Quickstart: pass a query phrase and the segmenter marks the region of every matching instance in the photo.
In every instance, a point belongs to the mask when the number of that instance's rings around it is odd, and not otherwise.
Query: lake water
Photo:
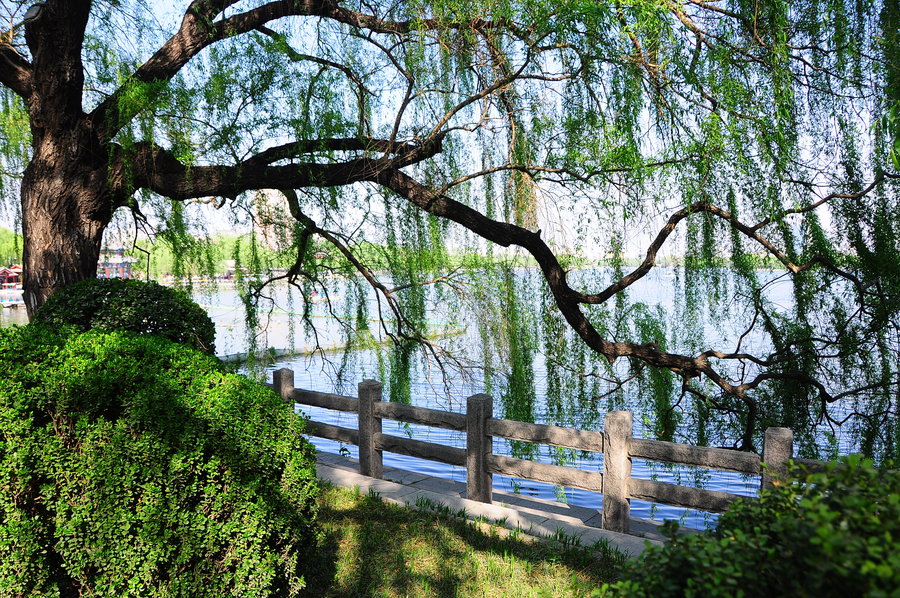
[[[331,349],[342,344],[341,328],[332,314],[341,311],[340,293],[331,313],[325,303],[313,304],[311,318],[317,328],[318,338],[305,337],[284,288],[272,292],[274,302],[264,310],[263,324],[256,337],[260,348],[284,349],[290,347],[300,352],[311,352],[317,345]],[[356,383],[366,378],[381,379],[384,371],[374,351],[356,351],[342,377],[338,375],[341,352],[327,352],[282,359],[265,370],[268,381],[275,369],[286,367],[294,370],[296,387],[325,392],[334,392],[356,396]],[[411,404],[428,408],[464,412],[466,396],[486,391],[480,376],[452,375],[420,363],[414,371],[411,393]],[[759,477],[634,460],[633,476],[750,496],[755,495],[760,483]],[[241,303],[235,291],[221,288],[214,292],[196,292],[195,299],[207,309],[217,326],[217,352],[221,355],[242,352],[246,346],[246,329],[243,324]],[[602,506],[602,495],[590,492],[495,475],[494,488],[598,508]],[[634,516],[652,519],[676,519],[689,527],[704,528],[715,522],[715,515],[634,500],[631,507]],[[632,296],[670,310],[675,302],[672,271],[656,273],[631,288]],[[464,448],[465,434],[434,428],[385,421],[384,433]],[[602,455],[541,446],[534,458],[547,463],[563,464],[591,471],[602,471]],[[430,475],[465,481],[465,469],[385,452],[385,464]],[[547,376],[542,357],[538,355],[534,359],[536,402],[531,411],[535,423],[561,424],[550,415],[543,399],[546,393]],[[350,428],[356,428],[356,415],[315,408],[300,407],[311,419]],[[320,450],[357,456],[356,447],[316,438],[312,441]],[[466,330],[457,338],[446,339],[457,348],[478,343],[477,336]],[[635,413],[634,436],[650,438],[650,432],[641,413]],[[776,300],[790,306],[788,287],[775,284],[769,290]],[[494,439],[494,454],[512,455],[516,447],[502,439]],[[435,312],[430,317],[435,324],[445,326],[450,323],[466,328],[465,322],[451,322],[450,314]],[[577,427],[602,428],[602,414],[593,418],[590,423],[578,422]],[[711,325],[707,332],[710,336],[727,335],[729,327]],[[500,415],[495,397],[495,417]]]
[[[25,308],[23,307],[19,307],[15,308],[0,308],[0,328],[17,325],[22,325],[27,324],[28,320]]]
[[[355,384],[366,378],[380,379],[386,375],[375,351],[355,351],[339,377],[342,352],[338,350],[311,353],[315,348],[336,349],[343,344],[343,329],[335,315],[341,315],[342,301],[340,290],[331,309],[326,303],[312,303],[310,317],[318,336],[306,334],[295,307],[299,300],[291,301],[286,286],[272,290],[272,301],[264,306],[256,336],[259,348],[291,349],[300,354],[271,364],[264,372],[268,380],[275,369],[286,367],[295,371],[295,385],[300,388],[356,396]],[[467,396],[485,391],[482,378],[461,372],[445,371],[420,363],[415,366],[410,396],[413,405],[463,413]],[[634,460],[632,476],[751,496],[755,494],[760,482],[759,477]],[[194,299],[206,308],[216,326],[217,354],[227,355],[246,351],[248,338],[241,301],[235,289],[221,285],[215,289],[195,289]],[[602,495],[590,492],[495,475],[494,488],[596,508],[602,507]],[[675,301],[674,275],[672,270],[658,269],[631,289],[632,297],[671,311]],[[632,515],[650,519],[675,519],[690,527],[703,528],[715,522],[714,515],[634,500],[632,504]],[[435,330],[454,333],[444,339],[457,349],[466,348],[477,353],[478,338],[459,314],[437,311],[428,315]],[[441,429],[384,421],[384,433],[464,448],[465,434]],[[465,482],[465,469],[385,452],[385,465]],[[590,471],[602,471],[602,455],[542,447],[533,457],[544,462],[568,465]],[[534,361],[536,402],[530,409],[534,422],[562,425],[546,406],[547,376],[542,356],[537,354]],[[302,411],[315,420],[351,428],[356,428],[356,415],[302,406]],[[356,448],[313,437],[313,442],[319,450],[357,456]],[[25,323],[25,310],[1,310],[0,326]],[[772,300],[790,306],[789,285],[777,283],[769,288]],[[651,437],[646,418],[639,412],[635,414],[634,436]],[[588,420],[578,419],[574,425],[589,429],[602,429],[602,414],[595,413]],[[741,328],[732,324],[710,324],[706,333],[713,337]],[[516,448],[503,439],[494,439],[494,454],[512,455]],[[498,403],[495,396],[495,416],[500,417]],[[518,275],[527,276],[535,274],[522,270]],[[369,313],[376,313],[372,302]]]

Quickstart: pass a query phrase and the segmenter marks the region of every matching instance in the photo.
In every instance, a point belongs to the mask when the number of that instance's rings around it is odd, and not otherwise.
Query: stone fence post
[[[603,504],[602,513],[602,529],[628,534],[630,519],[629,488],[632,466],[629,450],[629,443],[632,432],[632,413],[628,411],[611,411],[606,414],[604,426],[604,467],[602,483]]]
[[[359,460],[360,474],[379,479],[383,478],[383,466],[382,451],[376,449],[376,437],[382,433],[382,422],[380,417],[376,417],[374,411],[375,403],[382,401],[382,383],[372,380],[364,380],[358,384],[358,426]]]
[[[467,482],[467,498],[489,504],[492,502],[492,474],[488,472],[487,460],[492,453],[492,438],[487,431],[487,421],[492,418],[492,397],[485,394],[479,394],[468,397],[467,402],[466,427],[467,431],[466,456]]]
[[[273,390],[287,402],[293,404],[293,400],[289,396],[294,389],[294,374],[293,370],[284,368],[276,370],[273,374]]]
[[[793,433],[791,429],[779,427],[770,427],[765,432],[762,463],[766,466],[762,471],[761,482],[761,489],[770,489],[773,485],[773,480],[786,472],[787,464],[793,454]]]

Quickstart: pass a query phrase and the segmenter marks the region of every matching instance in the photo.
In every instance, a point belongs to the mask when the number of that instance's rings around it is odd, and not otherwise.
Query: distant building
[[[236,271],[236,260],[224,260],[222,263],[224,270],[222,274],[218,277],[223,280],[231,280],[235,277]]]
[[[16,264],[8,268],[6,267],[0,267],[0,284],[5,285],[16,285],[21,284],[21,274],[23,270],[21,265]]]
[[[134,257],[125,255],[125,251],[122,247],[117,249],[105,249],[101,251],[98,263],[97,278],[124,278],[129,279],[133,277],[132,270],[132,264],[136,263],[139,259]]]

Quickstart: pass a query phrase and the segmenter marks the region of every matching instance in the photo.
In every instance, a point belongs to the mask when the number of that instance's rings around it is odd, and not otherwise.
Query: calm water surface
[[[336,348],[342,345],[342,329],[324,304],[314,304],[311,318],[317,329],[318,338],[307,337],[292,306],[300,301],[291,301],[285,288],[273,290],[274,301],[261,312],[263,324],[256,334],[258,348],[291,349],[301,353],[310,351],[318,345],[327,348]],[[274,363],[267,368],[265,375],[271,382],[271,372],[282,367],[294,369],[296,387],[325,392],[335,392],[355,396],[355,384],[365,378],[381,379],[377,357],[373,351],[354,353],[342,379],[336,375],[342,354],[336,351],[295,357]],[[194,298],[208,311],[216,326],[216,345],[219,356],[245,352],[248,338],[241,302],[236,291],[226,286],[210,289],[195,289]],[[695,486],[744,495],[754,495],[759,485],[759,477],[634,460],[634,477]],[[466,396],[485,391],[479,377],[460,375],[445,377],[442,372],[420,366],[415,373],[411,394],[413,404],[429,408],[463,412]],[[595,508],[602,507],[602,495],[590,492],[495,475],[494,488]],[[631,296],[671,310],[675,300],[674,276],[671,270],[660,269],[633,287]],[[701,528],[714,524],[716,516],[640,501],[632,501],[632,515],[639,517],[657,519],[677,519],[684,525]],[[460,447],[465,445],[465,433],[385,421],[384,433]],[[465,481],[465,469],[385,452],[385,464],[430,475]],[[541,446],[536,458],[544,462],[568,465],[591,471],[602,471],[602,455]],[[556,423],[548,416],[544,399],[547,378],[539,355],[534,361],[537,402],[534,409],[535,423]],[[315,420],[351,428],[356,428],[356,415],[308,407],[297,408]],[[355,446],[314,438],[313,443],[322,451],[358,456]],[[25,310],[0,309],[0,327],[27,323]],[[786,306],[790,306],[789,285],[774,284],[769,292]],[[504,439],[494,439],[495,454],[511,455],[514,449]],[[647,437],[640,413],[635,413],[634,436]],[[449,314],[434,313],[430,318],[438,325],[449,324]],[[718,334],[726,336],[734,326],[721,326],[707,330],[714,337]],[[474,334],[465,333],[457,346],[472,345]],[[341,312],[341,298],[338,293],[334,311]],[[591,426],[600,430],[602,418]],[[499,404],[495,398],[495,413],[498,417]]]
[[[272,370],[284,367],[294,370],[296,387],[325,392],[334,392],[355,396],[355,384],[365,378],[382,379],[376,355],[370,352],[356,352],[342,379],[337,376],[340,352],[293,357],[272,364],[265,373],[270,382]],[[634,460],[634,477],[701,487],[714,490],[752,496],[759,487],[759,477]],[[485,391],[480,378],[461,375],[444,378],[440,371],[419,366],[414,374],[411,396],[414,405],[463,413],[466,396]],[[221,288],[215,291],[195,292],[195,299],[207,309],[217,326],[217,352],[222,355],[245,351],[247,337],[239,298],[233,290]],[[290,347],[302,352],[315,348],[315,339],[305,337],[285,293],[276,289],[274,305],[265,311],[264,325],[257,335],[257,346],[279,349]],[[602,495],[590,492],[495,475],[494,488],[595,508],[602,507]],[[716,522],[714,515],[640,501],[632,501],[632,515],[639,517],[657,519],[676,519],[686,526],[704,528]],[[385,433],[459,447],[465,446],[465,434],[441,429],[384,421]],[[674,276],[664,272],[639,282],[632,290],[632,296],[671,310],[675,300]],[[465,469],[385,452],[386,465],[465,482]],[[591,471],[602,471],[602,455],[541,446],[536,457],[540,461],[577,467]],[[313,320],[317,327],[319,344],[325,348],[341,345],[341,329],[323,304],[313,305]],[[539,355],[534,361],[537,402],[534,408],[535,423],[558,423],[549,418],[544,401],[547,381],[542,359]],[[351,428],[356,428],[356,415],[302,406],[297,409],[318,421]],[[314,438],[313,443],[322,451],[358,456],[355,446]],[[504,439],[494,439],[494,454],[511,455],[514,448]],[[789,306],[788,287],[775,284],[769,291]],[[634,436],[649,436],[640,413],[635,413]],[[712,336],[727,335],[732,327],[718,326],[706,331]],[[438,324],[447,324],[448,314],[434,313],[431,318]],[[474,335],[466,333],[457,345],[472,344]],[[602,428],[602,418],[595,418],[594,430]],[[499,405],[495,397],[495,414],[499,417]],[[340,296],[335,309],[340,312]]]

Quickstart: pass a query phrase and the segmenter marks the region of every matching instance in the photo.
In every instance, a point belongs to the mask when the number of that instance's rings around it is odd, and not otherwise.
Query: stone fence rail
[[[627,411],[613,411],[606,414],[603,432],[581,430],[492,418],[492,397],[482,394],[468,396],[466,414],[430,409],[382,401],[382,384],[373,380],[364,380],[358,384],[358,398],[294,388],[294,372],[288,368],[274,371],[272,388],[288,402],[358,414],[358,430],[312,421],[308,432],[315,436],[358,446],[360,474],[377,478],[383,477],[382,452],[387,451],[463,467],[467,470],[467,498],[487,503],[492,501],[492,475],[497,474],[597,492],[603,495],[602,524],[604,529],[627,533],[629,528],[631,498],[710,512],[723,512],[740,495],[630,477],[632,458],[636,458],[761,476],[761,488],[768,487],[792,457],[793,432],[786,428],[770,428],[765,432],[763,456],[734,450],[694,446],[632,437],[632,413]],[[492,437],[551,445],[603,454],[603,473],[512,458],[493,454]],[[382,433],[382,419],[386,419],[466,432],[466,449],[457,448]],[[797,459],[810,468],[821,467],[820,461]]]

